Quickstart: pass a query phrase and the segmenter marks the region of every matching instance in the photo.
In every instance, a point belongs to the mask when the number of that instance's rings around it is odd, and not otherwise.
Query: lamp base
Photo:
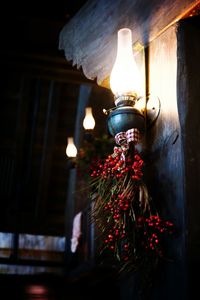
[[[117,133],[126,131],[132,128],[137,128],[140,132],[141,134],[144,133],[145,127],[145,120],[144,116],[140,111],[135,108],[131,106],[117,106],[116,108],[111,111],[108,117],[107,122],[109,133],[114,137]]]

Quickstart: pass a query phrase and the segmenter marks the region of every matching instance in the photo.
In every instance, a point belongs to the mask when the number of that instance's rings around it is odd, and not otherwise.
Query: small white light
[[[68,139],[68,143],[66,149],[66,154],[67,156],[73,158],[71,157],[76,157],[77,155],[77,149],[74,143],[73,137],[69,137]]]
[[[95,126],[95,122],[94,118],[92,114],[92,109],[91,107],[87,107],[85,110],[85,117],[83,121],[83,126],[85,130],[93,130]]]

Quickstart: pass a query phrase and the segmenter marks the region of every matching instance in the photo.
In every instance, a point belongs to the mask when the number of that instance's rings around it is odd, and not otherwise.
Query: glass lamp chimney
[[[136,99],[139,95],[141,90],[141,80],[138,68],[135,61],[132,49],[132,31],[128,28],[123,28],[118,31],[118,35],[117,54],[115,62],[111,72],[110,79],[110,86],[113,93],[116,99],[121,96],[132,96]]]

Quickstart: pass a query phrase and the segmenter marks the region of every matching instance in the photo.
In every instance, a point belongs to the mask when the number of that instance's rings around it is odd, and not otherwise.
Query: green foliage
[[[105,158],[106,158],[109,153],[112,153],[114,145],[114,141],[113,138],[105,134],[100,137],[96,138],[84,139],[82,146],[79,150],[79,152],[77,158],[77,166],[78,176],[85,177],[87,180],[90,176],[91,170],[96,163],[101,160]]]

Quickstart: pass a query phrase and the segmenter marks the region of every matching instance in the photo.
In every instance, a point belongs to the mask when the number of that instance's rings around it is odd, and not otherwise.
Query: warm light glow
[[[134,106],[135,108],[142,112],[145,110],[146,104],[146,99],[147,98],[143,97],[141,98],[137,101],[136,102]]]
[[[116,97],[123,95],[131,95],[140,96],[141,86],[141,76],[135,61],[132,49],[132,34],[131,30],[127,28],[123,28],[118,31],[118,43],[116,60],[113,67],[110,77],[110,86],[113,93]]]
[[[66,149],[66,155],[69,157],[76,157],[77,153],[77,149],[74,143],[74,141],[72,137],[69,137],[68,139],[68,143]]]
[[[92,114],[92,109],[91,107],[87,107],[85,110],[85,117],[83,121],[83,126],[85,129],[86,130],[93,130],[95,126],[95,122],[94,118]]]
[[[167,120],[169,124],[175,124],[172,122],[176,122],[177,118],[178,111],[177,104],[178,103],[177,98],[177,44],[176,31],[172,28],[169,29],[162,35],[151,43],[150,50],[149,65],[151,66],[149,70],[149,91],[151,95],[155,95],[161,100],[162,112],[162,117]],[[167,135],[169,130],[168,126],[164,126],[162,130],[163,130],[163,136]],[[162,47],[160,45],[166,45]],[[170,44],[170,47],[166,46]]]

